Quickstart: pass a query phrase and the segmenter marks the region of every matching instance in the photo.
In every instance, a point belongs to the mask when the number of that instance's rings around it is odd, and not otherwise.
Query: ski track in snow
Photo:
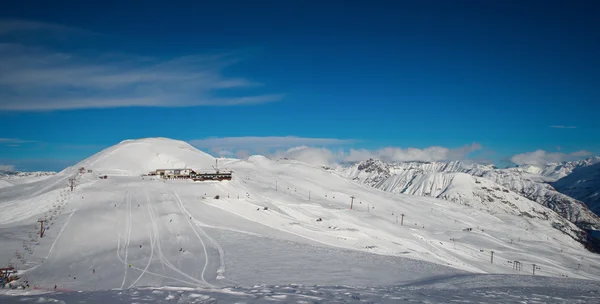
[[[193,217],[191,215],[185,208],[181,200],[175,191],[173,191],[173,197],[174,197],[177,204],[182,213],[186,214],[186,220],[189,224],[192,230],[197,237],[200,241],[203,248],[204,253],[205,257],[205,261],[203,269],[201,273],[201,279],[207,286],[211,287],[215,287],[215,286],[207,282],[204,277],[208,264],[209,257],[206,246],[204,242],[194,227],[193,223],[189,219]],[[202,229],[200,227],[199,229],[204,233]]]
[[[67,220],[59,232],[56,238],[52,244],[47,255],[46,255],[44,259],[47,260],[50,256],[53,250],[55,245],[60,237],[67,226],[72,217],[75,213],[76,209],[74,209],[70,214]]]
[[[156,216],[154,208],[151,208],[151,221],[153,225],[156,234],[158,235],[156,244],[157,246],[157,250],[158,256],[162,264],[174,271],[191,280],[196,283],[189,285],[194,285],[196,284],[201,286],[205,283],[191,276],[179,269],[173,265],[165,258],[161,245],[158,224],[156,221]]]
[[[126,265],[125,266],[123,280],[120,288],[123,289],[127,277],[128,269],[128,249],[130,244],[131,234],[131,194],[129,190],[128,189],[126,193],[124,199],[126,203],[127,214],[126,215],[126,229],[125,236],[126,234],[125,249],[124,260]]]
[[[151,251],[150,256],[146,265],[144,269],[139,276],[128,288],[129,289],[133,287],[142,277],[147,271],[152,261],[155,247],[156,239],[157,235],[153,234],[153,230],[149,229],[148,230],[149,237],[150,243],[150,247]],[[144,190],[144,193],[147,199],[146,201],[146,205],[149,213],[150,211],[150,202],[148,199],[147,194]]]
[[[188,275],[179,269],[175,267],[164,258],[160,244],[160,239],[158,225],[155,219],[155,214],[149,199],[147,192],[144,192],[148,201],[148,209],[153,231],[156,240],[151,245],[153,248],[151,252],[157,251],[160,262],[163,267],[165,266],[177,273],[192,280],[190,281],[152,272],[147,270],[148,266],[151,262],[151,258],[145,269],[142,269],[133,265],[129,268],[129,264],[121,258],[119,254],[120,248],[120,236],[117,240],[117,257],[120,262],[124,264],[126,268],[134,269],[140,271],[141,274],[136,281],[127,288],[132,288],[139,280],[143,274],[147,274],[183,283],[187,285],[195,286],[202,285],[202,282]]]

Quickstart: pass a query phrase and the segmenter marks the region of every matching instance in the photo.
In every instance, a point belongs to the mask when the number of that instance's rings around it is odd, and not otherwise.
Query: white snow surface
[[[588,166],[576,168],[572,173],[551,184],[560,192],[582,201],[588,206],[591,211],[600,216],[600,163],[596,163],[596,164]]]
[[[585,167],[600,163],[600,156],[594,156],[582,160],[548,164],[543,168],[539,168],[540,172],[537,174],[550,178],[555,181],[559,179],[567,176],[571,174],[576,169]]]
[[[587,208],[584,203],[557,191],[549,183],[554,180],[547,176],[540,175],[545,169],[536,169],[532,166],[504,169],[498,169],[490,165],[466,164],[459,162],[403,162],[390,164],[378,160],[370,159],[345,168],[339,168],[334,170],[343,176],[385,191],[442,198],[450,201],[476,205],[481,205],[482,201],[520,206],[519,201],[533,201],[551,209],[563,217],[582,228],[600,228],[600,218]],[[595,158],[591,158],[586,162],[563,164],[561,168],[576,168],[588,163],[592,163]],[[556,166],[549,165],[549,167],[556,169]],[[547,174],[554,171],[547,169]]]
[[[585,296],[597,299],[600,275],[600,256],[589,252],[570,236],[551,226],[561,218],[537,216],[542,212],[551,213],[549,209],[521,199],[515,208],[509,204],[499,205],[483,200],[477,205],[455,203],[435,198],[385,192],[345,178],[334,172],[292,160],[273,161],[263,156],[252,156],[246,160],[224,159],[218,165],[233,170],[233,180],[220,182],[165,181],[138,175],[152,169],[184,166],[196,169],[209,169],[214,163],[214,158],[182,142],[165,139],[144,139],[124,142],[105,150],[54,176],[40,181],[0,189],[0,261],[13,263],[34,289],[30,291],[7,291],[3,294],[18,294],[11,301],[65,301],[85,299],[91,302],[115,298],[115,303],[154,301],[171,303],[181,301],[208,303],[214,299],[261,303],[277,299],[281,302],[322,301],[333,303],[366,299],[379,303],[395,303],[403,298],[441,303],[453,294],[457,299],[507,303],[533,299],[532,291],[554,301],[585,301]],[[459,174],[446,176],[471,186],[472,177]],[[142,287],[179,286],[193,289],[163,290],[143,289]],[[509,293],[507,286],[522,286],[508,301],[500,295]],[[45,219],[46,235],[39,239],[39,218]],[[93,169],[93,173],[78,174],[76,169],[82,166]],[[75,191],[69,191],[68,183],[70,177],[76,178]],[[559,286],[551,289],[544,280],[555,280]],[[567,231],[576,232],[578,228],[566,222]],[[513,269],[514,261],[521,261],[522,270]],[[109,174],[108,180],[98,179],[97,174]],[[72,293],[78,290],[104,290],[96,292]],[[533,263],[540,267],[531,278]],[[453,195],[451,187],[440,194]],[[523,280],[533,282],[531,286],[522,284]],[[508,198],[514,194],[500,190]],[[518,216],[521,211],[533,216]],[[49,295],[35,294],[50,291]]]
[[[34,182],[43,180],[52,176],[56,175],[56,172],[46,171],[28,172],[24,172],[0,171],[0,188],[8,187],[17,184],[33,183]]]
[[[92,172],[97,175],[130,176],[138,176],[157,169],[167,169],[186,168],[197,169],[202,168],[211,169],[215,162],[215,158],[196,149],[184,141],[180,141],[164,138],[147,138],[135,140],[125,140],[118,144],[108,148],[60,172],[60,174],[71,174],[82,167],[86,170],[92,169]]]
[[[123,290],[64,292],[50,293],[46,291],[37,290],[26,292],[6,292],[4,296],[0,290],[0,301],[7,304],[18,303],[128,303],[303,303],[381,303],[385,304],[400,303],[566,303],[599,303],[600,293],[597,282],[582,280],[571,280],[525,276],[503,275],[454,275],[452,276],[438,277],[399,286],[386,286],[364,287],[303,285],[299,284],[285,285],[256,285],[248,287],[231,287],[219,289],[195,288],[184,287],[136,288]]]

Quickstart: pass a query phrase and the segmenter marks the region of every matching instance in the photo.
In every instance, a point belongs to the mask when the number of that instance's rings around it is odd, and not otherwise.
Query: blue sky
[[[326,162],[355,161],[369,156],[391,160],[439,160],[470,159],[503,165],[568,160],[600,154],[600,55],[600,21],[596,15],[600,5],[595,1],[222,1],[218,3],[129,1],[120,2],[42,1],[24,4],[20,1],[3,1],[0,10],[0,166],[22,170],[59,170],[125,139],[160,136],[185,140],[210,153],[242,157],[249,154],[298,155],[317,158]]]

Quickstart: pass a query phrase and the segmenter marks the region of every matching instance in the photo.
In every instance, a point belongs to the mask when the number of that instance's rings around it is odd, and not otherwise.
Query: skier
[[[93,269],[93,273],[95,274],[95,269]]]
[[[141,243],[139,247],[142,248],[142,247]]]
[[[55,291],[57,287],[57,286],[55,283],[54,288]]]

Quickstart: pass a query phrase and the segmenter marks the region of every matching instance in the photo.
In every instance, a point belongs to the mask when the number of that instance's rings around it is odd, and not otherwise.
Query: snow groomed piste
[[[69,299],[69,291],[106,290],[101,295],[108,296],[111,289],[132,289],[129,295],[146,294],[150,300],[167,299],[176,293],[163,290],[156,293],[138,288],[170,286],[191,288],[205,300],[228,297],[237,291],[240,299],[258,292],[240,286],[273,285],[258,298],[301,301],[300,296],[287,294],[290,284],[329,286],[380,286],[375,296],[429,286],[432,295],[462,279],[464,288],[481,288],[481,282],[488,282],[490,286],[522,286],[523,279],[543,293],[537,280],[549,280],[573,292],[563,298],[573,300],[582,295],[579,291],[600,287],[600,258],[584,249],[582,245],[552,226],[552,222],[499,212],[493,214],[463,205],[430,198],[388,193],[357,183],[330,171],[292,160],[272,160],[255,155],[246,160],[224,159],[218,163],[234,171],[232,181],[196,182],[189,180],[167,180],[140,176],[158,168],[210,168],[215,162],[214,158],[182,142],[165,139],[144,139],[123,142],[97,154],[52,177],[31,183],[0,189],[0,261],[10,261],[18,271],[18,276],[30,284],[29,293],[61,291]],[[41,238],[28,238],[43,216],[51,217],[49,227]],[[336,288],[323,291],[321,300],[338,301]],[[465,299],[487,298],[470,289],[463,292]],[[307,302],[310,298],[307,287],[295,287]],[[27,259],[15,259],[15,250],[21,250]],[[446,282],[444,286],[431,287],[432,282]],[[71,193],[69,179],[74,177],[74,188]],[[357,292],[364,295],[368,289],[356,288]],[[393,301],[380,296],[376,302]],[[538,205],[535,209],[553,212]],[[338,290],[349,293],[354,287]],[[587,297],[598,297],[585,290]],[[515,261],[523,266],[516,270]],[[348,301],[361,301],[349,296]]]

